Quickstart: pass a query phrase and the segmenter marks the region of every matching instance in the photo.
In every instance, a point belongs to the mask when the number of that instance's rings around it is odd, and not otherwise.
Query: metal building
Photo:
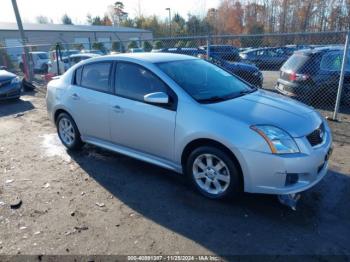
[[[141,29],[125,27],[102,26],[80,25],[41,24],[24,23],[23,25],[27,39],[29,44],[35,45],[35,50],[48,51],[53,44],[59,42],[68,46],[72,46],[73,43],[82,43],[86,49],[90,49],[93,42],[103,42],[106,48],[110,49],[113,41],[122,41],[125,43],[128,41],[134,41],[151,40],[153,36],[151,31]],[[20,47],[22,44],[19,33],[18,28],[16,23],[12,23],[0,22],[0,44],[7,48],[7,51],[10,56],[15,57],[23,51]]]

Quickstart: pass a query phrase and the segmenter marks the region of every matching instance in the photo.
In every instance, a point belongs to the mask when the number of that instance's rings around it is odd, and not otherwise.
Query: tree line
[[[198,15],[188,14],[187,18],[182,17],[180,14],[176,13],[171,17],[171,28],[168,20],[164,20],[155,15],[145,16],[141,14],[134,18],[124,17],[124,19],[119,19],[119,26],[135,27],[145,29],[152,30],[156,37],[169,36],[179,36],[198,35],[245,34],[276,33],[311,32],[338,31],[350,30],[350,0],[244,0],[240,1],[232,0],[222,0],[217,8],[212,8],[206,11],[206,15],[202,17]],[[106,14],[103,18],[97,17],[88,20],[89,24],[102,25],[110,25],[114,24],[110,15]],[[124,4],[118,6],[123,10]]]
[[[151,30],[155,37],[176,36],[238,34],[284,33],[301,32],[313,32],[336,31],[350,30],[350,0],[244,0],[240,1],[234,0],[222,0],[216,8],[209,9],[204,16],[196,15],[189,13],[187,17],[183,17],[177,13],[172,16],[170,23],[167,18],[165,20],[156,15],[144,16],[141,11],[135,18],[130,18],[124,10],[124,4],[119,1],[107,7],[105,15],[101,17],[88,14],[86,22],[91,25],[99,25],[132,27]],[[38,16],[36,22],[43,23],[53,22],[49,18],[42,16]],[[62,24],[73,24],[71,19],[66,13],[62,18]]]

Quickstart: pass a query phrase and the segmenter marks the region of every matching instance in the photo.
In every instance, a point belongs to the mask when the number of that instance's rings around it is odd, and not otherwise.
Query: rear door
[[[109,127],[109,116],[111,99],[113,98],[111,86],[111,79],[110,74],[112,70],[113,63],[108,61],[106,62],[96,62],[90,63],[78,68],[75,73],[75,79],[69,91],[68,100],[69,98],[70,111],[73,117],[76,122],[80,132],[84,136],[106,140],[110,140]]]

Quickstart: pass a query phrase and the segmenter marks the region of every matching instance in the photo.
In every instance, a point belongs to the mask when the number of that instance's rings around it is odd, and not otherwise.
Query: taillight
[[[289,80],[292,81],[296,81],[297,77],[296,79],[296,73],[295,72],[291,72],[289,75]]]
[[[290,72],[289,76],[289,80],[292,81],[306,81],[309,77],[309,75],[303,74],[298,74],[294,72]]]

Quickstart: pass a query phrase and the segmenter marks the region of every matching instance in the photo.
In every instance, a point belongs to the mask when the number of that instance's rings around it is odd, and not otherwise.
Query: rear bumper
[[[21,86],[18,82],[17,84],[12,84],[1,87],[0,88],[0,101],[3,100],[19,98],[21,94]]]
[[[282,79],[278,79],[275,87],[276,91],[284,95],[290,96],[292,97],[301,96],[310,95],[310,91],[312,90],[312,87],[306,85],[302,85],[298,83],[292,83],[288,81],[286,81]]]

